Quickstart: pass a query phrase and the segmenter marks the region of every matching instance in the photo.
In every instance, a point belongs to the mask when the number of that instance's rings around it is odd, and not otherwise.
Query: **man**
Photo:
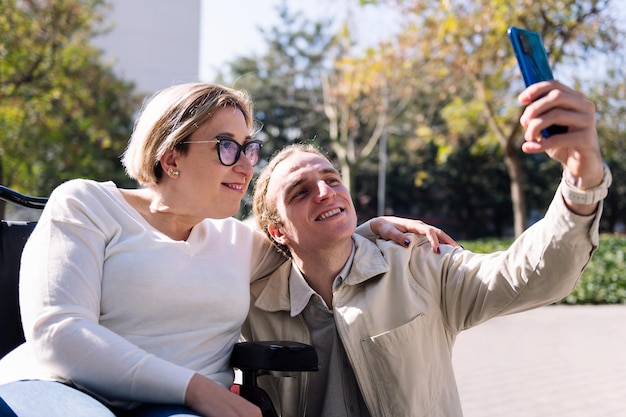
[[[521,104],[528,105],[520,121],[525,128],[524,152],[544,152],[564,165],[564,177],[544,219],[527,230],[507,251],[483,255],[443,245],[440,254],[433,253],[423,238],[409,249],[384,241],[370,242],[355,234],[356,215],[352,200],[338,173],[326,157],[311,147],[293,146],[278,153],[262,173],[255,188],[254,208],[260,228],[293,260],[268,277],[251,285],[251,309],[243,334],[249,340],[293,340],[311,344],[319,351],[320,372],[296,374],[291,378],[268,378],[261,384],[274,396],[283,416],[462,416],[451,360],[453,346],[457,333],[496,316],[532,309],[559,300],[571,291],[598,245],[598,225],[611,174],[603,163],[595,129],[595,107],[581,94],[554,81],[532,85],[519,95]],[[541,139],[540,130],[553,124],[569,126],[567,133]]]

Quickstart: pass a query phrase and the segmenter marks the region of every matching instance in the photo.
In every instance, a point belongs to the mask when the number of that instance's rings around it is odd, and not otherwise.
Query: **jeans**
[[[31,380],[14,382],[0,386],[0,396],[18,417],[115,417],[111,410],[92,397],[78,390],[58,382],[50,381]],[[1,416],[12,416],[8,413]]]
[[[196,417],[200,415],[181,405],[145,404],[133,410],[111,409],[89,395],[78,390],[58,382],[50,381],[30,380],[14,382],[0,386],[0,417],[151,417]]]

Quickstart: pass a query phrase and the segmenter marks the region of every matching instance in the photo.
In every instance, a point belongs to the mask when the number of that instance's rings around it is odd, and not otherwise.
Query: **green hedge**
[[[600,245],[578,283],[573,292],[558,303],[565,304],[626,304],[626,237],[608,234],[603,234],[600,238]],[[460,242],[465,248],[478,253],[488,253],[505,249],[511,244],[512,239],[480,239],[480,240]]]

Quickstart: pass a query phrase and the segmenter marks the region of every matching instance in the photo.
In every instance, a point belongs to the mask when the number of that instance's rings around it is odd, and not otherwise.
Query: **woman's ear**
[[[283,233],[281,226],[278,224],[272,224],[268,226],[268,231],[273,240],[280,244],[285,245],[287,245],[289,240],[288,240],[287,236]]]
[[[177,152],[173,150],[169,150],[164,153],[159,162],[160,163],[164,173],[171,176],[173,172],[174,174],[175,172],[177,177],[180,173],[177,163]]]

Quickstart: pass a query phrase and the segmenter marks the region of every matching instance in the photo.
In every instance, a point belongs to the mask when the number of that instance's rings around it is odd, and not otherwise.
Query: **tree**
[[[613,184],[605,201],[602,222],[605,230],[621,232],[626,232],[626,167],[626,159],[626,87],[623,82],[626,77],[626,71],[624,71],[624,55],[616,55],[614,65],[607,78],[597,82],[591,90],[591,98],[594,102],[599,116],[597,122],[599,135],[603,148],[604,157],[611,169],[613,177]]]
[[[540,2],[529,0],[465,0],[434,2],[422,0],[401,1],[379,1],[397,7],[404,19],[401,36],[409,38],[420,52],[417,56],[423,73],[436,74],[448,82],[441,90],[448,111],[455,115],[454,120],[468,116],[463,109],[473,111],[478,105],[481,110],[477,122],[486,127],[481,134],[474,137],[473,141],[494,141],[501,146],[510,181],[510,193],[513,206],[515,235],[519,235],[527,227],[527,205],[525,192],[528,188],[520,150],[521,128],[518,121],[522,110],[513,100],[522,86],[512,51],[506,38],[507,26],[515,25],[542,33],[554,70],[566,64],[571,65],[581,61],[581,52],[609,53],[618,47],[617,37],[620,33],[614,17],[610,0],[548,0]],[[441,140],[447,140],[450,129],[446,129]],[[388,65],[400,65],[396,60]],[[454,121],[448,118],[448,127]]]
[[[229,74],[221,74],[220,81],[233,82],[236,88],[241,88],[249,92],[254,98],[256,114],[256,119],[263,125],[264,145],[264,153],[269,154],[289,143],[310,139],[323,140],[326,135],[322,105],[321,74],[327,64],[327,51],[333,47],[334,35],[331,30],[332,21],[311,21],[302,14],[291,12],[285,3],[277,7],[280,20],[277,25],[267,30],[260,30],[268,46],[268,50],[263,56],[245,57],[239,58],[230,64]]]
[[[88,44],[95,28],[101,21],[105,3],[99,0],[5,0],[0,5],[0,79],[0,180],[3,184],[30,194],[46,195],[59,183],[72,177],[87,177],[100,180],[111,179],[117,182],[127,182],[118,159],[131,133],[133,113],[139,101],[132,95],[133,86],[116,78],[111,69],[101,62],[100,51]]]
[[[356,173],[361,164],[370,159],[380,141],[386,134],[389,126],[408,106],[417,88],[413,80],[414,68],[411,61],[402,58],[404,51],[400,49],[382,47],[378,49],[369,48],[363,56],[352,55],[350,45],[340,49],[333,70],[324,75],[322,79],[324,95],[324,111],[328,119],[330,143],[340,165],[344,183],[354,192]],[[390,59],[404,64],[388,66]],[[344,44],[351,43],[348,38]]]

